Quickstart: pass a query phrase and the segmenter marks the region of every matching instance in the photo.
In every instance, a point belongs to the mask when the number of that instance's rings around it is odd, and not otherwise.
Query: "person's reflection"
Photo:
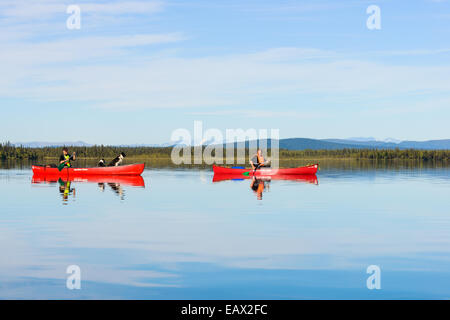
[[[264,180],[256,178],[257,177],[253,176],[252,181],[250,187],[256,194],[258,200],[262,200],[262,196],[263,192],[266,187],[266,183],[267,185],[267,190],[269,187],[269,181],[265,182]]]
[[[72,194],[74,198],[76,194],[76,192],[75,188],[71,188],[71,181],[63,181],[60,177],[58,181],[59,185],[59,191],[62,196],[63,201],[64,202],[62,203],[66,205],[70,194]]]

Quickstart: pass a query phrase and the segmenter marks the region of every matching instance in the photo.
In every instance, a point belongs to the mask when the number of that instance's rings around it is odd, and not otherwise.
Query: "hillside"
[[[341,139],[320,139],[298,138],[279,139],[279,148],[289,150],[335,150],[347,148],[364,149],[410,149],[433,150],[450,150],[450,139],[422,141],[402,141],[398,143],[372,140],[361,140],[357,138],[359,140]],[[63,146],[89,147],[94,145],[81,141],[74,142],[24,142],[12,143],[16,146],[22,146],[28,148],[58,147]],[[138,144],[120,145],[116,147],[171,147],[171,143],[163,144]],[[267,143],[270,149],[271,144],[270,139]],[[248,147],[249,143],[248,141],[244,144]]]

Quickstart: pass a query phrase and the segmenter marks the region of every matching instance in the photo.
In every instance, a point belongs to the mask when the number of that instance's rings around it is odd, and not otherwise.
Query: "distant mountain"
[[[403,141],[398,144],[399,148],[404,148],[425,149],[450,149],[450,139],[445,139],[441,140],[436,140],[422,141],[424,142],[418,141]]]
[[[267,147],[271,148],[273,142],[277,141],[280,149],[295,150],[303,150],[307,149],[316,150],[326,149],[331,150],[347,148],[367,148],[367,146],[362,145],[339,143],[329,141],[313,139],[303,138],[290,138],[288,139],[282,139],[278,140],[270,139],[267,140]],[[253,140],[244,142],[247,149],[251,144],[258,144],[258,141]],[[233,143],[227,143],[223,145],[226,147],[232,147]],[[234,143],[234,147],[235,149],[241,146],[242,142],[240,144]]]
[[[117,145],[117,147],[156,147],[154,148],[158,147],[161,148],[170,147],[174,145],[174,143],[163,143],[161,144],[133,144]]]
[[[422,141],[406,141],[396,142],[371,140],[373,138],[354,138],[359,140],[341,139],[320,139],[298,138],[289,138],[287,139],[281,139],[278,141],[280,149],[295,150],[306,150],[304,149],[318,150],[322,149],[333,150],[347,148],[356,148],[361,149],[365,148],[374,149],[393,149],[397,148],[402,149],[408,149],[441,150],[445,149],[450,150],[450,139]],[[74,142],[39,142],[13,143],[14,145],[35,148],[48,147],[77,146],[88,147],[93,145],[82,141]],[[120,147],[171,147],[179,143],[163,143],[161,144],[139,144],[117,145]],[[272,141],[269,139],[266,144],[270,149]],[[249,141],[245,141],[245,146],[249,147]],[[224,146],[231,146],[233,143],[228,143]],[[235,148],[237,148],[237,143],[234,143]],[[394,139],[388,139],[392,141],[397,141]],[[208,145],[207,141],[204,145]]]
[[[359,141],[365,142],[368,141],[375,141],[377,140],[373,137],[350,137],[352,138],[348,138],[344,140]]]
[[[20,146],[32,148],[53,147],[74,146],[81,147],[86,146],[86,147],[91,146],[93,145],[82,141],[70,142],[39,142],[35,141],[37,142],[19,142],[11,143],[16,146]]]
[[[16,146],[20,146],[32,148],[53,147],[73,146],[80,147],[85,147],[94,146],[94,144],[90,144],[82,141],[68,142],[39,142],[16,142],[11,144]],[[169,147],[173,145],[173,143],[163,143],[161,144],[133,144],[115,145],[118,147]]]
[[[343,140],[348,140],[358,142],[379,142],[396,143],[400,143],[401,141],[401,140],[394,138],[389,137],[382,140],[377,140],[376,138],[372,137],[351,137]],[[326,139],[329,140],[331,139]]]
[[[329,140],[323,140],[303,138],[290,138],[286,139],[279,139],[279,148],[283,149],[294,150],[303,150],[308,149],[315,150],[326,149],[331,150],[347,148],[366,148],[366,145],[360,145],[356,142],[350,143],[343,142],[346,140],[342,140],[342,142],[333,141]]]
[[[324,139],[320,141],[334,142],[333,143],[349,145],[353,146],[355,148],[395,148],[399,147],[398,144],[390,142],[378,141],[374,140],[358,141],[343,139]]]
[[[398,143],[402,142],[401,141],[401,140],[389,137],[390,138],[387,138],[381,141],[387,142]]]
[[[358,141],[342,139],[325,139],[320,141],[325,141],[335,143],[348,145],[352,145],[356,148],[370,148],[389,149],[393,149],[397,148],[402,149],[435,149],[437,150],[450,149],[450,139],[435,140],[421,141],[403,141],[397,142],[375,141]],[[390,138],[391,141],[395,139]]]
[[[316,150],[334,150],[346,148],[369,149],[393,149],[397,148],[402,149],[446,149],[450,149],[450,140],[433,140],[420,142],[416,141],[405,141],[398,143],[368,140],[364,141],[357,141],[342,139],[319,139],[297,138],[290,138],[288,139],[282,139],[278,140],[279,148],[281,149],[294,150],[303,150],[307,149]],[[274,140],[267,140],[267,147],[270,148]],[[250,143],[249,141],[245,141],[245,145],[248,149]],[[231,146],[233,143],[228,143],[224,146]],[[234,147],[237,148],[237,143],[234,143]],[[253,139],[252,143],[256,143]]]

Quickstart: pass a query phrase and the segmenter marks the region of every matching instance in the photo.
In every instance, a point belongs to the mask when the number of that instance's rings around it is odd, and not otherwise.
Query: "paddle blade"
[[[63,171],[61,170],[65,167],[65,163],[62,163],[58,165],[58,170],[61,171]]]

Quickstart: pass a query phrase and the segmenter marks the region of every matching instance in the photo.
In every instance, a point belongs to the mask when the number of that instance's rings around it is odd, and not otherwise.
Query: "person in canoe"
[[[59,160],[59,166],[62,166],[64,163],[64,167],[71,167],[71,165],[70,161],[75,161],[76,159],[76,153],[74,152],[73,151],[72,156],[69,156],[68,148],[64,147],[62,151],[62,153]]]
[[[253,171],[255,171],[261,167],[264,166],[268,166],[270,161],[265,161],[265,160],[262,154],[262,150],[260,149],[258,149],[256,154],[250,159],[250,163],[252,167]]]

